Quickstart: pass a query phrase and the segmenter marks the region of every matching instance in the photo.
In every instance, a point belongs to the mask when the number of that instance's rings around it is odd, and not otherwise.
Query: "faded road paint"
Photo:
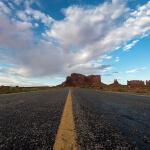
[[[71,90],[69,90],[69,91],[66,102],[63,113],[59,127],[58,131],[54,145],[53,149],[56,150],[78,150],[77,144],[76,141],[77,136],[76,135],[74,120],[73,115],[72,105],[71,94]]]

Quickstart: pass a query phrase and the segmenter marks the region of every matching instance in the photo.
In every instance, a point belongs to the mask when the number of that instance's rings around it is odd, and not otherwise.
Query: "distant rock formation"
[[[114,78],[114,83],[113,83],[109,85],[107,85],[101,82],[101,76],[99,75],[92,75],[86,76],[82,74],[76,73],[72,73],[71,76],[67,76],[66,79],[66,81],[59,85],[56,86],[59,87],[64,87],[68,86],[81,87],[102,87],[121,86],[121,85],[116,78],[115,80]],[[129,80],[131,81],[127,81],[127,86],[138,86],[136,87],[146,86],[150,87],[150,80],[145,81],[147,82],[140,80]]]
[[[140,80],[130,80],[132,81],[127,81],[127,85],[130,86],[145,86],[145,85],[144,81]]]
[[[146,80],[146,86],[150,86],[150,80]]]
[[[59,86],[72,86],[80,87],[82,86],[87,87],[91,86],[89,87],[98,87],[104,85],[101,81],[101,79],[100,75],[91,75],[87,76],[80,74],[76,73],[72,73],[71,76],[69,76],[67,77],[65,82],[64,82]]]
[[[118,84],[120,83],[116,80],[118,79],[114,79],[114,83],[113,83],[109,85],[114,85],[117,86],[122,84]]]

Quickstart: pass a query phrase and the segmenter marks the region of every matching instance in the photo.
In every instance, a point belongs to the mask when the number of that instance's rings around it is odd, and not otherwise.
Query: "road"
[[[76,130],[66,127],[64,127],[68,130],[75,132],[77,137],[76,141],[79,150],[98,150],[102,149],[127,150],[150,150],[150,97],[118,93],[105,92],[85,89],[73,88],[68,101],[67,99],[69,88],[63,88],[61,89],[21,93],[0,95],[0,149],[3,150],[7,149],[26,150],[34,149],[45,150],[45,149],[49,150],[53,149],[54,143],[57,143],[56,136],[60,136],[61,138],[62,131],[58,132],[58,130],[64,130],[61,124],[68,125],[67,120],[71,120],[71,124],[74,124]],[[68,119],[66,120],[61,118],[64,116],[72,116],[74,119],[69,119],[71,117],[64,117]],[[68,113],[72,113],[72,115],[68,115]],[[70,106],[72,102],[72,108]]]
[[[118,93],[104,92],[93,90],[82,89],[74,88],[73,90],[73,94],[74,114],[76,118],[75,120],[76,126],[78,133],[78,142],[80,146],[81,144],[82,149],[96,149],[96,144],[98,149],[131,149],[150,150],[150,97],[143,96],[139,96],[128,94]]]
[[[16,149],[21,150],[30,150],[37,149],[41,150],[52,149],[55,139],[63,110],[66,99],[68,93],[68,89],[64,89],[59,89],[55,90],[41,91],[22,93],[2,95],[0,95],[0,149],[3,150],[5,149],[10,150]]]

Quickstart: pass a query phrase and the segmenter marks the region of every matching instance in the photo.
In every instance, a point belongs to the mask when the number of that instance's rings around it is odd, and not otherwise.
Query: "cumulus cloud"
[[[75,50],[79,52],[88,51],[89,55],[88,55],[87,59],[95,58],[103,55],[112,49],[116,48],[123,41],[117,41],[119,40],[113,38],[116,36],[111,37],[110,33],[116,29],[118,25],[118,21],[119,17],[123,18],[126,13],[127,13],[129,9],[125,7],[125,4],[122,4],[120,8],[120,3],[113,1],[113,3],[105,3],[102,5],[96,7],[88,8],[84,8],[76,6],[72,6],[65,10],[64,9],[64,13],[66,17],[64,20],[57,22],[54,23],[51,30],[46,32],[46,34],[50,37],[57,39],[60,43],[62,46],[64,43],[70,47],[73,45],[77,48]]]
[[[148,69],[145,67],[142,68],[139,68],[128,71],[125,72],[127,73],[134,73]]]
[[[139,6],[136,11],[131,11],[122,0],[114,0],[111,2],[106,2],[98,6],[87,7],[75,6],[71,6],[68,8],[64,9],[65,18],[63,20],[57,21],[42,12],[38,10],[35,10],[28,5],[27,4],[24,12],[20,10],[21,11],[16,12],[16,16],[10,19],[4,10],[0,10],[0,20],[4,20],[0,22],[0,47],[4,48],[7,54],[7,56],[11,58],[11,63],[14,65],[8,69],[2,70],[6,73],[26,77],[53,76],[57,74],[61,74],[65,75],[74,72],[89,74],[105,72],[112,69],[113,66],[106,64],[101,64],[101,59],[111,59],[111,56],[107,56],[107,53],[117,49],[119,47],[126,42],[130,41],[135,38],[137,39],[143,37],[147,34],[149,34],[150,28],[150,16],[149,14],[150,2],[149,2],[143,6]],[[39,25],[34,22],[39,22],[44,24],[43,33],[38,37],[33,29]],[[19,1],[16,0],[15,2],[19,5]]]
[[[60,45],[65,46],[67,52],[70,46],[70,52],[73,44],[74,46],[73,52],[77,52],[86,53],[88,52],[88,57],[87,55],[86,60],[90,60],[94,58],[95,59],[111,51],[116,49],[125,42],[135,38],[136,37],[140,37],[146,35],[150,30],[150,25],[149,27],[150,20],[150,16],[146,14],[148,13],[149,9],[150,1],[146,4],[143,12],[142,6],[135,11],[130,13],[130,9],[126,8],[125,4],[120,2],[116,0],[111,3],[105,3],[99,6],[90,8],[84,8],[76,6],[72,6],[65,10],[64,9],[64,13],[66,17],[64,20],[60,21],[54,23],[51,29],[46,31],[44,35],[47,35],[47,38],[55,38]],[[129,45],[126,45],[126,49],[131,48],[138,40]],[[118,19],[122,17],[123,22]],[[128,20],[126,17],[128,13]],[[138,13],[142,11],[139,15]]]
[[[0,20],[4,20],[0,22],[0,29],[1,27],[0,34],[1,32],[0,41],[0,46],[5,48],[8,49],[19,49],[19,52],[22,53],[22,49],[28,45],[28,46],[31,45],[33,38],[33,34],[31,30],[29,29],[33,26],[32,25],[31,23],[18,21],[14,19],[11,20],[3,14],[0,14]]]

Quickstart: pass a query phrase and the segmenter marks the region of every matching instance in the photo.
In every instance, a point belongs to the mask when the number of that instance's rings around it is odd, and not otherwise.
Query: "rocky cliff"
[[[115,82],[109,85],[111,85],[116,86],[121,85],[116,78],[114,81]]]
[[[146,86],[149,86],[150,88],[150,80],[146,80]]]
[[[69,76],[65,79],[67,80],[60,85],[63,86],[71,86],[82,87],[80,86],[89,87],[87,86],[96,87],[101,86],[104,84],[101,82],[101,78],[100,75],[92,75],[86,76],[81,74],[73,73],[72,72],[71,76]]]
[[[140,80],[130,80],[132,81],[127,81],[127,85],[130,86],[145,86],[145,85],[144,81]]]

